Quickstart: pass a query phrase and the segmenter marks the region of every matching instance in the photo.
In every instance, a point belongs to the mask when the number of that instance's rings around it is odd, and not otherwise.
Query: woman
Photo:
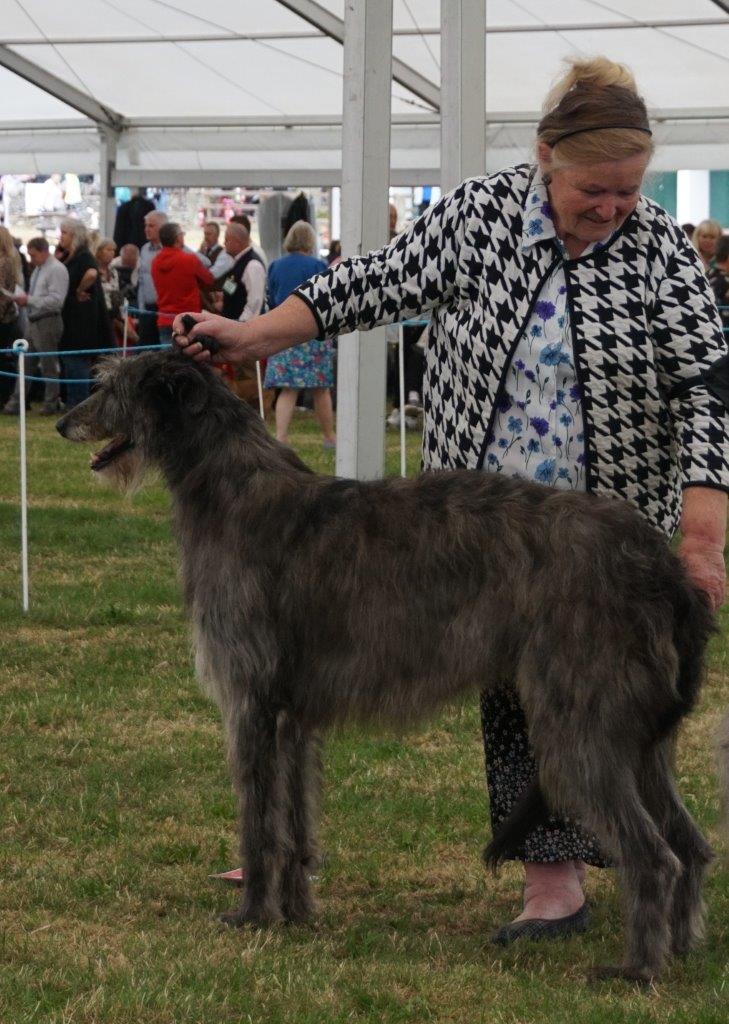
[[[717,608],[724,598],[725,574],[723,555],[729,482],[729,415],[703,374],[727,352],[717,312],[701,262],[677,223],[639,191],[653,149],[646,109],[628,70],[603,58],[573,63],[547,98],[537,135],[536,165],[516,166],[485,178],[469,179],[434,205],[383,250],[349,260],[303,285],[282,306],[242,327],[209,317],[178,341],[193,358],[210,358],[193,339],[200,332],[218,339],[223,359],[262,358],[300,341],[432,313],[425,371],[425,468],[472,468],[628,499],[654,525],[670,537],[680,523],[683,538],[679,551],[693,581]],[[583,931],[588,921],[582,885],[585,864],[605,863],[594,841],[573,823],[554,820],[535,829],[514,856],[525,864],[524,910],[497,932],[495,940],[506,944],[525,934],[555,937]],[[535,773],[521,711],[513,691],[481,702],[493,825],[502,821]]]
[[[69,275],[68,293],[62,310],[63,330],[58,353],[70,352],[75,354],[61,356],[66,386],[66,407],[71,408],[85,399],[90,394],[90,379],[95,359],[93,354],[85,355],[83,351],[109,347],[111,343],[111,323],[106,307],[97,264],[89,249],[86,229],[80,221],[69,218],[61,221],[59,243],[54,255],[64,263]]]
[[[333,449],[336,445],[331,389],[333,385],[333,360],[332,343],[328,340],[311,340],[274,355],[267,362],[264,387],[281,389],[275,404],[276,436],[283,443],[288,443],[288,431],[299,393],[303,389],[311,389],[313,394],[314,411],[322,431],[324,449]],[[301,220],[294,223],[284,239],[284,248],[288,254],[272,262],[268,270],[268,300],[270,309],[277,307],[303,282],[326,269],[326,264],[313,255],[316,245],[316,234],[308,222]]]
[[[707,219],[700,222],[694,230],[692,237],[692,243],[699,255],[706,271],[710,270],[714,265],[716,246],[723,233],[722,227],[716,220]]]
[[[96,247],[95,256],[100,281],[107,311],[111,317],[117,316],[120,305],[120,290],[117,269],[111,265],[116,255],[116,245],[112,239],[101,238]]]
[[[0,349],[10,348],[13,342],[21,336],[18,309],[11,299],[2,292],[14,293],[16,286],[23,286],[22,265],[11,235],[7,228],[0,226],[0,290]],[[10,377],[0,377],[0,405],[1,407],[13,392],[14,380]],[[11,374],[15,369],[15,361],[13,356],[4,354],[0,358],[0,369]]]

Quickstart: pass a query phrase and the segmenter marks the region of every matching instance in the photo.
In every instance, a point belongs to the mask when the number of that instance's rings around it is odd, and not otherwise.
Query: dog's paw
[[[628,981],[647,987],[657,980],[657,973],[649,968],[639,968],[629,965],[602,965],[594,967],[588,971],[588,981],[593,982],[598,982],[616,979]]]
[[[219,921],[225,926],[238,929],[248,926],[255,928],[267,928],[282,922],[284,918],[281,911],[267,910],[241,907],[234,910],[228,911],[219,915]]]

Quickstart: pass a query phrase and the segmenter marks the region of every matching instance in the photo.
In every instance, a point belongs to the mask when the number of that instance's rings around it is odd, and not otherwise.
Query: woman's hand
[[[694,586],[708,595],[713,612],[723,605],[726,594],[726,572],[723,548],[715,544],[699,539],[688,537],[683,539],[679,547],[679,555]]]
[[[173,335],[176,345],[196,361],[212,361],[218,363],[238,363],[248,359],[258,359],[258,355],[250,354],[251,344],[250,334],[251,330],[249,325],[207,311],[196,313],[181,314],[175,317],[172,327]],[[214,357],[194,339],[200,335],[215,339],[221,348]],[[196,321],[195,326],[186,334],[182,317],[190,317]]]

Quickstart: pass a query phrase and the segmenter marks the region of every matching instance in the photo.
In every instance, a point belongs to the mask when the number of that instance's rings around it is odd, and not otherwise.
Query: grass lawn
[[[729,698],[726,625],[713,644],[710,683],[681,740],[679,772],[682,792],[718,852],[707,890],[709,917],[707,943],[648,993],[620,981],[591,987],[583,979],[590,964],[617,960],[622,943],[619,909],[612,873],[592,872],[589,883],[595,923],[587,935],[564,944],[530,945],[503,953],[489,943],[489,934],[513,913],[519,899],[519,876],[512,867],[493,880],[479,863],[487,835],[487,807],[475,700],[453,708],[422,731],[401,737],[345,732],[331,738],[326,750],[327,787],[321,832],[326,858],[318,883],[321,912],[315,926],[236,932],[221,930],[215,916],[236,901],[235,893],[207,880],[208,873],[235,866],[234,811],[216,710],[197,690],[181,604],[166,493],[153,485],[129,502],[93,484],[83,448],[60,441],[49,422],[31,414],[29,421],[31,613],[20,612],[17,420],[0,421],[0,651],[0,1024],[130,1024],[232,1024],[236,1022],[455,1022],[488,1024],[663,1021],[705,1024],[729,1020],[729,857],[717,829],[717,796],[712,760],[712,733]],[[333,472],[333,456],[322,452],[311,414],[297,414],[293,436],[301,456],[324,472]],[[397,472],[397,436],[388,433],[388,472]],[[418,441],[410,436],[410,471],[419,465]]]

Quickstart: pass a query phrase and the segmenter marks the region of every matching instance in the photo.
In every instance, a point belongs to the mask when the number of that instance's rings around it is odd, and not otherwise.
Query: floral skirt
[[[293,347],[268,358],[264,384],[265,388],[330,388],[334,385],[333,364],[333,346],[331,341],[317,339]]]
[[[525,718],[515,691],[504,689],[497,692],[483,693],[481,701],[481,712],[492,827],[494,831],[507,816],[519,797],[536,775],[536,765],[529,745]],[[577,823],[565,819],[551,818],[546,824],[539,826],[531,832],[520,849],[514,851],[510,859],[544,863],[579,860],[595,866],[606,867],[608,863],[601,852],[596,838],[582,830]]]

